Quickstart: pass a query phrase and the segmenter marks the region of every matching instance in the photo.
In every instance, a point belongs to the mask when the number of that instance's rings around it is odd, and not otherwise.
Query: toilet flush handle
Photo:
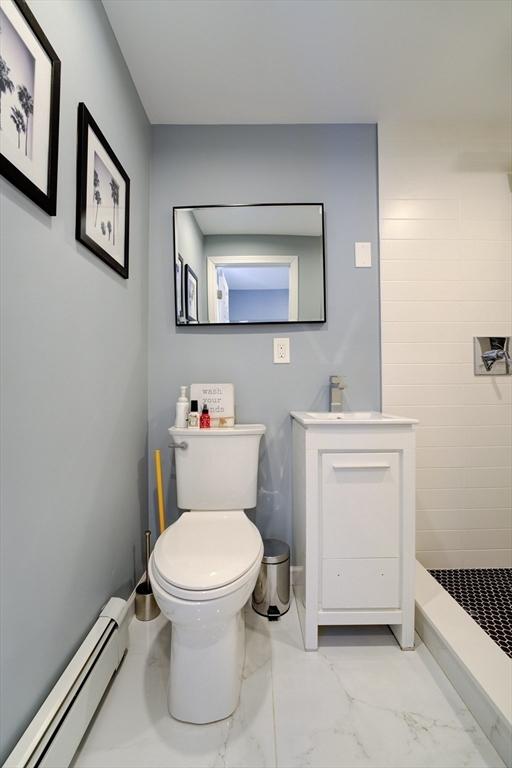
[[[189,444],[185,441],[181,441],[179,442],[174,442],[169,445],[170,448],[181,449],[187,449]]]

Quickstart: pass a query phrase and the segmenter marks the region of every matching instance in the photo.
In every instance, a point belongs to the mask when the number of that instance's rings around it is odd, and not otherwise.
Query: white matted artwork
[[[124,278],[128,278],[129,222],[129,203],[130,181],[119,161],[97,125],[83,103],[79,105],[78,120],[77,216],[76,225],[76,237],[80,241]]]
[[[39,177],[40,184],[46,180],[46,158],[39,158],[39,164],[33,164],[33,153],[34,133],[33,126],[35,83],[35,52],[28,47],[5,11],[9,12],[9,3],[4,7],[0,5],[1,54],[8,71],[2,79],[4,84],[6,75],[14,87],[2,90],[2,99],[0,115],[0,128],[2,132],[2,149],[6,155],[13,157],[19,166],[25,162],[26,169],[34,178]],[[43,66],[43,77],[48,85],[50,72],[49,62],[45,62],[46,66]],[[23,104],[18,89],[24,94]]]
[[[85,231],[87,235],[96,241],[118,263],[122,265],[123,261],[125,235],[124,226],[120,226],[124,220],[126,204],[125,186],[119,174],[89,125],[87,169],[88,182],[87,186],[89,194],[87,199]]]
[[[226,427],[233,426],[235,422],[235,412],[234,385],[230,383],[192,383],[190,389],[190,399],[198,401],[199,410],[202,409],[203,404],[207,404],[213,427]]]

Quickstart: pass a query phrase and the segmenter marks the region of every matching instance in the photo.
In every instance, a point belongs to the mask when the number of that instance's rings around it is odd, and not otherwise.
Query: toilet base
[[[206,599],[187,600],[172,594],[162,588],[154,568],[154,551],[150,559],[148,569],[155,598],[164,616],[172,623],[168,701],[169,713],[178,720],[198,724],[213,722],[230,716],[236,708],[239,700],[245,654],[245,624],[244,607],[249,600],[255,585],[264,548],[261,544],[261,553],[248,570],[236,583],[210,593]]]
[[[171,638],[170,672],[168,694],[168,707],[170,715],[178,720],[191,723],[204,724],[228,718],[238,706],[245,653],[245,620],[242,611],[238,611],[235,615],[224,621],[199,627],[192,624],[185,625],[173,624]]]

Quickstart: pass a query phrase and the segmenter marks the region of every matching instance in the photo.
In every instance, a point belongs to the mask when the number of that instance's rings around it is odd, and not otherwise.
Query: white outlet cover
[[[368,268],[372,266],[371,242],[355,242],[355,266],[361,268]]]
[[[286,364],[290,363],[290,342],[289,338],[277,338],[277,337],[273,339],[273,362],[276,364]]]

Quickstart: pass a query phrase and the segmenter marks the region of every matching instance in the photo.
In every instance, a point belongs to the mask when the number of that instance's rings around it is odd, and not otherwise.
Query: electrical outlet
[[[273,362],[277,364],[285,364],[290,363],[290,342],[289,338],[273,338]]]

